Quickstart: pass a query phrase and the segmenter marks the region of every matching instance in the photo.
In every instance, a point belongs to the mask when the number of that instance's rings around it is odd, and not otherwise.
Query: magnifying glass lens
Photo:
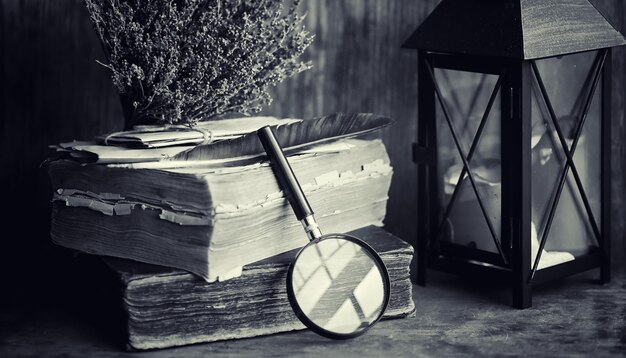
[[[370,247],[358,240],[347,235],[331,234],[312,241],[301,250],[291,267],[288,282],[288,290],[295,312],[305,325],[323,335],[333,338],[349,338],[363,333],[382,316],[389,298],[389,285],[386,270],[380,259]]]
[[[340,339],[355,337],[363,333],[381,318],[388,304],[390,288],[388,273],[383,262],[376,252],[364,242],[354,237],[343,234],[322,235],[313,216],[313,212],[271,128],[264,127],[258,130],[258,136],[270,159],[277,179],[297,217],[302,223],[311,240],[297,255],[289,270],[287,280],[287,291],[292,308],[302,323],[312,330],[326,337]]]

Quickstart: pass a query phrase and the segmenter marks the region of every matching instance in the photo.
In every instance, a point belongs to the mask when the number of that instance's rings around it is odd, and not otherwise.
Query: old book
[[[158,162],[164,160],[190,160],[225,159],[246,156],[256,156],[262,153],[263,149],[256,136],[255,130],[265,125],[273,125],[284,151],[288,151],[326,142],[336,141],[346,138],[365,135],[394,123],[390,118],[370,113],[336,113],[308,120],[268,117],[238,117],[198,123],[193,128],[173,125],[165,126],[139,126],[131,131],[120,132],[96,137],[96,141],[74,141],[49,146],[52,150],[51,156],[57,158],[70,158],[83,162],[116,163]]]
[[[238,117],[211,121],[199,122],[192,128],[185,125],[146,125],[136,126],[130,131],[119,132],[97,137],[100,142],[109,145],[121,145],[136,148],[155,148],[186,145],[194,145],[201,144],[208,140],[212,142],[240,137],[267,125],[282,125],[303,121],[299,119],[295,119],[268,117],[256,116],[252,117]]]
[[[252,132],[265,125],[284,125],[303,122],[301,119],[296,119],[255,116],[257,117],[238,117],[205,122],[200,122],[192,128],[182,125],[146,125],[136,126],[133,130],[106,134],[97,137],[91,141],[75,141],[56,144],[50,146],[56,156],[65,156],[83,162],[107,164],[108,163],[124,163],[153,162],[171,158],[179,154],[193,149],[196,145],[231,140]]]
[[[288,267],[296,252],[292,251],[287,253],[245,266],[241,277],[223,282],[208,283],[187,272],[115,258],[107,258],[106,262],[120,277],[122,285],[123,305],[127,315],[128,347],[132,349],[144,349],[161,348],[196,343],[251,337],[304,329],[290,307],[286,291],[286,279]],[[397,318],[415,314],[415,306],[412,297],[412,286],[409,276],[409,267],[414,251],[409,244],[377,227],[366,227],[350,233],[362,239],[379,252],[389,272],[391,284],[390,300],[384,318]]]
[[[126,258],[144,262],[187,270],[211,281],[239,276],[244,265],[302,246],[307,242],[301,224],[296,220],[277,183],[270,166],[261,156],[224,159],[125,164],[85,164],[70,160],[56,160],[49,163],[49,173],[54,191],[51,230],[52,239],[57,244],[89,253]],[[392,171],[384,145],[379,139],[346,138],[340,141],[316,145],[303,151],[291,151],[289,159],[315,212],[321,228],[326,232],[345,232],[369,225],[382,226]]]

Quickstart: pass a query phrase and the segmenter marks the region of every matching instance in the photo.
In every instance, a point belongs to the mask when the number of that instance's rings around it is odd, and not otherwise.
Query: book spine
[[[235,280],[210,284],[199,284],[188,277],[150,278],[129,283],[124,294],[124,303],[128,318],[129,335],[128,340],[129,347],[140,350],[145,349],[163,348],[195,343],[254,337],[282,332],[305,329],[293,312],[288,302],[285,283],[287,271],[285,267],[262,268],[244,272],[242,277]],[[412,286],[409,276],[409,263],[412,257],[412,250],[381,256],[390,273],[391,285],[390,301],[383,319],[406,317],[414,314],[415,308],[412,296]]]

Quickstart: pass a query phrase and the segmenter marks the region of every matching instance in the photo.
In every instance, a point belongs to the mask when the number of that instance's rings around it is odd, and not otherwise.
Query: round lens
[[[375,251],[358,239],[345,235],[327,235],[311,242],[301,250],[290,268],[288,279],[288,291],[291,303],[300,320],[309,328],[325,336],[333,338],[350,338],[363,333],[381,317],[389,301],[389,278],[384,264]]]

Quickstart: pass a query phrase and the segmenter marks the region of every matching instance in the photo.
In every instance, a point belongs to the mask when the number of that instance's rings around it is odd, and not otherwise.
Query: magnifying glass
[[[269,158],[276,177],[296,216],[301,222],[309,238],[310,242],[299,251],[289,269],[287,279],[287,291],[290,303],[299,320],[311,330],[325,337],[336,339],[346,339],[361,335],[381,318],[388,304],[390,288],[389,277],[385,265],[375,250],[358,238],[344,234],[322,234],[316,222],[311,208],[271,128],[267,126],[256,131]]]

